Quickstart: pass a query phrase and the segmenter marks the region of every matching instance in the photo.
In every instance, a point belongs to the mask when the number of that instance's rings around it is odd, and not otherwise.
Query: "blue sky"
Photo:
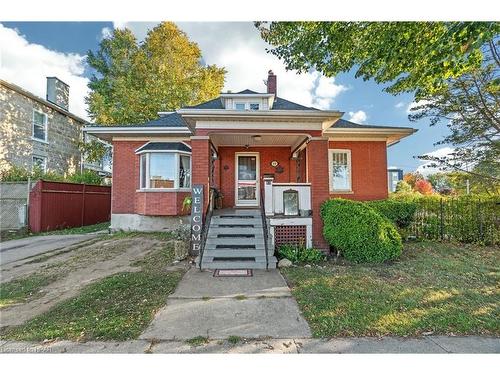
[[[285,71],[283,64],[275,57],[264,52],[266,46],[251,23],[209,22],[177,23],[200,47],[207,63],[225,66],[228,71],[225,89],[234,91],[245,89],[264,90],[263,82],[270,68],[278,75],[278,95],[303,104],[328,109],[336,109],[345,112],[344,118],[365,124],[401,126],[411,126],[418,129],[417,133],[388,149],[388,165],[402,168],[406,171],[414,170],[423,163],[413,157],[431,152],[441,153],[449,149],[433,145],[448,133],[445,124],[430,128],[426,119],[412,124],[407,117],[407,110],[413,99],[409,94],[394,96],[383,92],[384,86],[354,78],[354,72],[339,75],[333,79],[328,79],[315,72],[299,75],[294,72]],[[149,28],[154,27],[156,22],[140,22],[115,24],[107,22],[5,22],[0,27],[0,78],[16,83],[40,96],[44,96],[45,75],[57,75],[70,84],[71,88],[70,110],[80,115],[85,116],[84,96],[87,92],[86,84],[91,73],[85,63],[85,56],[88,50],[96,50],[102,37],[114,27],[130,27],[139,40],[143,38]]]

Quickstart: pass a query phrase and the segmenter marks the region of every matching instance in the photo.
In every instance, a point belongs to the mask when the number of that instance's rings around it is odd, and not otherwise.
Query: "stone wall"
[[[76,143],[80,140],[82,123],[38,101],[24,95],[10,88],[0,84],[0,170],[4,169],[9,164],[30,168],[33,155],[46,157],[47,171],[55,172],[60,174],[71,173],[79,170],[81,154]],[[37,110],[47,114],[47,142],[32,140],[33,110]]]

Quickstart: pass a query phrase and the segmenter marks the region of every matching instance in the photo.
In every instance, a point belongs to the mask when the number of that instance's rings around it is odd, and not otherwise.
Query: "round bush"
[[[330,245],[341,252],[346,259],[355,262],[382,262],[395,259],[401,255],[402,249],[402,243],[400,235],[394,225],[387,219],[365,204],[360,202],[337,198],[324,202],[321,208],[321,216],[324,222],[323,235]]]

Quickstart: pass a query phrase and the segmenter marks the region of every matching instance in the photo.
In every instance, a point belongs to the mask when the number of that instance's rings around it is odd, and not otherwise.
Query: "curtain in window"
[[[350,181],[350,170],[348,154],[347,152],[334,152],[332,156],[332,165],[333,187],[336,190],[351,190]]]
[[[185,155],[180,155],[179,181],[179,187],[182,188],[189,188],[191,184],[191,174],[190,161],[190,157]]]

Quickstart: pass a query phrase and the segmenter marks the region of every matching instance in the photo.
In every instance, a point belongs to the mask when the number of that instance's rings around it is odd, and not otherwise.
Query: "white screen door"
[[[236,206],[259,206],[259,153],[237,153],[236,156]]]

